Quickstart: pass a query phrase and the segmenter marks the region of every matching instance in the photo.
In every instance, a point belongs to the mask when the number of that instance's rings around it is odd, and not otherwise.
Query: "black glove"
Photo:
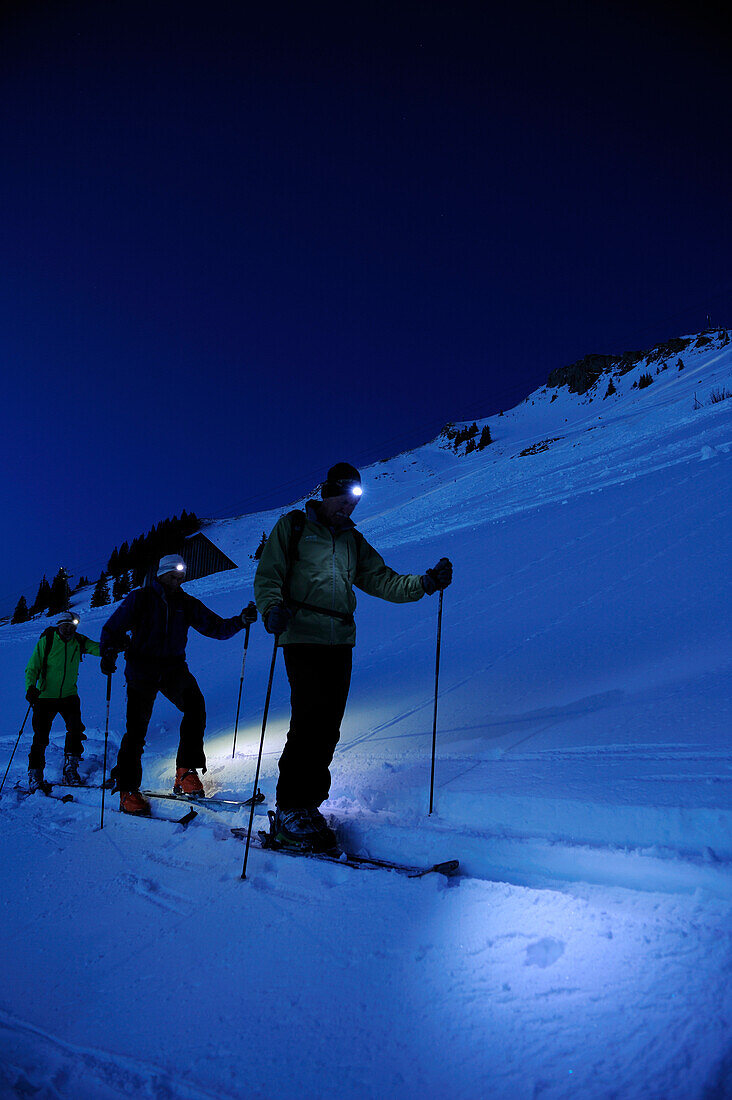
[[[250,625],[257,621],[257,610],[254,602],[250,602],[241,612],[241,619],[244,626]]]
[[[453,574],[452,563],[446,558],[441,558],[435,567],[427,570],[426,574],[422,576],[422,581],[425,593],[430,596],[439,590],[444,590],[452,581]]]
[[[285,631],[292,617],[290,612],[283,605],[276,605],[267,612],[264,621],[265,629],[270,633],[278,636]]]
[[[30,686],[27,690],[26,695],[26,699],[31,705],[35,703],[40,697],[40,693],[39,689],[35,686]]]
[[[100,669],[103,675],[112,675],[116,670],[116,651],[112,649],[106,649],[101,653]]]

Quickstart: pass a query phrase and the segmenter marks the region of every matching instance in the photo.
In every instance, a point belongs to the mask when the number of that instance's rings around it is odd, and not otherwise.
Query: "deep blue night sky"
[[[621,352],[713,324],[731,323],[732,159],[729,131],[732,79],[726,49],[708,12],[670,4],[317,3],[35,3],[25,0],[4,14],[0,39],[1,246],[0,335],[3,372],[1,612],[9,613],[22,592],[31,601],[42,572],[52,576],[60,564],[96,579],[114,545],[185,507],[210,517],[286,503],[311,488],[337,459],[364,464],[431,438],[447,420],[483,417],[520,400],[556,367],[592,351]]]

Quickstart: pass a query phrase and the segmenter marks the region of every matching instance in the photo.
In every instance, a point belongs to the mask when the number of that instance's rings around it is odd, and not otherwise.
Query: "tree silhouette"
[[[32,615],[38,613],[48,608],[51,597],[51,587],[45,575],[40,583],[36,598],[30,610]]]
[[[69,609],[70,595],[69,576],[65,568],[61,567],[58,571],[52,582],[47,614],[50,616]]]
[[[114,579],[112,591],[112,601],[117,602],[125,597],[129,593],[130,589],[129,577],[127,573],[124,573]]]
[[[28,621],[31,616],[24,596],[21,596],[17,604],[11,620],[12,624],[22,623]]]
[[[102,572],[95,586],[90,603],[91,608],[108,605],[111,601],[108,579],[106,573]]]

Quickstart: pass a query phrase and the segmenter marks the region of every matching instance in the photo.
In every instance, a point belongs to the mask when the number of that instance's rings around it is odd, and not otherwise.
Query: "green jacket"
[[[75,634],[65,643],[55,628],[50,628],[52,632],[45,677],[39,685],[40,699],[58,699],[76,695],[79,665],[83,655],[87,653],[100,657],[100,644],[80,634]],[[35,686],[41,674],[47,642],[45,631],[38,640],[25,672],[26,691],[29,687]]]
[[[384,560],[356,529],[352,522],[338,529],[329,528],[319,521],[316,507],[310,502],[306,510],[307,519],[298,544],[289,583],[289,595],[294,617],[280,639],[282,645],[301,643],[355,645],[356,631],[353,615],[357,602],[353,589],[354,585],[368,594],[396,603],[417,601],[425,594],[420,575],[399,575],[384,564]],[[277,521],[261,555],[254,582],[254,592],[257,606],[263,618],[274,605],[283,603],[289,543],[293,524],[292,512]],[[297,607],[298,602],[337,612],[342,618],[332,617],[321,612]]]

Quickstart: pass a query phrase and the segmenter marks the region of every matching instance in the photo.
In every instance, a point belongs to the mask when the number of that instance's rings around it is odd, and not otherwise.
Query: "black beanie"
[[[352,465],[346,462],[339,462],[329,469],[326,480],[323,484],[322,489],[322,498],[325,499],[329,497],[341,495],[343,492],[343,488],[336,483],[340,481],[355,482],[361,485],[361,479],[359,471]]]

